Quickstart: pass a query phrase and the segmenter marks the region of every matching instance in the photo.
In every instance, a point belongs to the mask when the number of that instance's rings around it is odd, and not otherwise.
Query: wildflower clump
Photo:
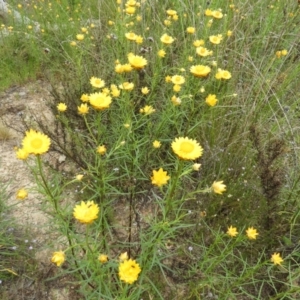
[[[125,260],[119,264],[119,278],[126,283],[131,284],[135,282],[138,278],[139,275],[141,271],[141,269],[139,265],[135,260],[129,259],[130,260]]]

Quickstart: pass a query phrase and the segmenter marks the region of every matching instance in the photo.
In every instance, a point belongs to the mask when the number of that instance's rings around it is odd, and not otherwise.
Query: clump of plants
[[[101,3],[94,7],[100,17],[91,11],[86,24],[78,24],[78,31],[71,34],[66,41],[60,43],[60,54],[68,59],[65,68],[60,68],[55,61],[46,76],[52,80],[54,101],[50,104],[56,117],[57,131],[51,130],[45,123],[27,130],[16,155],[30,167],[45,198],[45,209],[52,218],[55,230],[60,233],[51,260],[62,274],[71,273],[80,284],[80,290],[86,299],[183,299],[221,298],[226,299],[264,299],[284,299],[300,294],[296,284],[297,246],[291,239],[289,221],[280,217],[283,212],[292,219],[299,215],[292,212],[299,207],[295,201],[291,207],[281,199],[289,193],[283,185],[291,161],[285,144],[294,136],[279,99],[285,94],[276,84],[280,73],[285,73],[285,64],[294,55],[283,27],[277,29],[286,39],[279,45],[270,32],[276,22],[276,11],[284,8],[282,3],[269,1],[267,20],[259,29],[248,26],[251,14],[257,17],[262,4],[245,6],[238,3],[219,1],[218,5],[201,6],[197,3],[167,1],[161,4],[150,1],[118,1],[108,4]],[[79,172],[65,176],[47,165],[47,156],[53,150],[66,155],[68,162],[76,166]],[[77,15],[82,6],[73,3],[67,10],[69,19]],[[271,143],[264,143],[260,129],[266,127],[272,139]],[[273,137],[287,131],[287,141]],[[247,42],[248,35],[252,37],[254,46]],[[62,28],[57,37],[70,29]],[[256,40],[254,34],[258,29],[260,38]],[[45,33],[45,40],[49,39],[49,28]],[[282,226],[276,225],[278,219],[282,220]],[[268,42],[263,43],[261,39],[269,37]],[[289,248],[283,244],[290,240]],[[44,58],[50,63],[52,57]],[[294,86],[290,76],[289,85]]]

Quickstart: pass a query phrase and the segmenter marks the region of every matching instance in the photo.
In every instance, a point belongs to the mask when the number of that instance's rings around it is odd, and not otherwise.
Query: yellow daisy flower
[[[258,234],[257,230],[252,227],[250,227],[246,230],[246,234],[249,239],[256,239]]]
[[[30,129],[30,130],[26,132],[26,136],[24,138],[22,142],[23,148],[23,150],[30,154],[42,154],[46,153],[49,149],[51,142],[49,138],[49,137],[42,133],[36,131],[32,129]]]
[[[93,87],[97,88],[101,88],[105,86],[105,81],[99,78],[93,76],[92,78],[91,76],[90,82]]]
[[[112,98],[109,96],[101,92],[97,92],[99,93],[93,93],[89,95],[89,100],[92,107],[97,110],[103,110],[109,108],[110,105],[112,101]]]
[[[281,256],[280,253],[274,253],[271,257],[271,263],[272,261],[274,265],[282,265],[280,264],[284,261]]]
[[[204,77],[209,76],[207,75],[211,72],[211,68],[207,66],[201,65],[195,65],[190,68],[190,72],[196,77]]]
[[[228,226],[227,235],[229,235],[231,237],[235,237],[238,233],[237,228],[235,227],[230,226],[229,228]]]
[[[217,194],[222,194],[225,190],[226,192],[226,185],[222,183],[224,182],[222,181],[214,181],[211,187],[212,191]]]
[[[120,263],[119,268],[119,278],[126,283],[131,284],[137,280],[138,278],[138,276],[141,271],[141,269],[139,265],[135,260],[129,259],[130,260],[126,260]]]
[[[78,112],[80,115],[84,115],[88,113],[89,112],[89,108],[87,104],[81,104],[81,105],[77,107],[78,111]]]
[[[58,111],[61,112],[65,112],[67,109],[67,105],[64,103],[59,103],[57,106]]]
[[[64,263],[65,259],[65,253],[62,251],[56,251],[58,252],[54,252],[51,259],[51,262],[55,264],[59,267]]]
[[[28,197],[28,193],[26,189],[22,188],[23,189],[20,189],[17,191],[16,198],[20,200],[23,200]]]
[[[73,213],[73,215],[80,223],[87,224],[91,224],[94,220],[98,218],[99,209],[98,205],[93,202],[95,201],[86,201],[88,202],[81,201],[81,204],[75,206]]]
[[[167,182],[170,178],[171,177],[167,175],[167,171],[164,171],[161,167],[158,171],[154,170],[151,172],[153,172],[153,176],[151,177],[152,183],[152,184],[157,186],[160,187],[163,185],[167,184]]]
[[[187,137],[180,137],[175,139],[172,143],[171,147],[175,154],[180,158],[184,160],[193,160],[202,156],[203,152],[203,148],[200,145],[196,140],[190,139]]]
[[[163,34],[160,39],[162,43],[167,44],[172,44],[174,42],[174,38],[173,38],[170,36],[166,34]]]
[[[217,96],[213,94],[209,94],[206,98],[206,101],[205,101],[207,105],[211,106],[211,107],[215,106],[218,100],[216,97]]]

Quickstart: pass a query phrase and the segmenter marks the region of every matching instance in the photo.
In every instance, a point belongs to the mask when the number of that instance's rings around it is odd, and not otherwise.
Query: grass
[[[63,257],[53,257],[62,263],[55,276],[72,275],[84,299],[200,299],[215,297],[226,299],[297,299],[300,293],[298,267],[299,206],[298,193],[299,172],[298,143],[298,82],[299,78],[297,30],[299,22],[299,8],[297,2],[275,1],[216,1],[210,5],[180,0],[163,2],[141,1],[139,6],[120,1],[91,1],[90,5],[75,1],[33,2],[17,10],[40,24],[41,32],[35,33],[28,25],[15,23],[0,53],[5,58],[0,65],[8,74],[1,88],[40,77],[51,82],[53,99],[48,101],[56,118],[58,132],[42,122],[36,129],[47,135],[40,137],[41,148],[24,142],[23,149],[32,155],[26,159],[45,198],[43,207],[50,215],[56,231],[60,232],[61,239],[48,245],[55,251],[63,251]],[[70,164],[75,164],[79,171],[65,175],[47,165],[47,150],[64,154]],[[124,252],[142,268],[140,274],[132,267],[132,282],[118,269],[129,260],[120,263],[119,256]],[[195,40],[203,40],[207,49],[214,53],[204,57],[196,55]],[[180,146],[192,154],[191,158],[176,151],[176,138],[189,137],[189,143]],[[190,72],[191,66],[202,65],[210,67],[210,73],[197,77]],[[139,56],[130,72],[122,72],[122,66],[130,61],[129,52]],[[165,78],[180,75],[186,81],[178,87]],[[89,201],[86,215],[73,215],[73,209],[84,210],[80,201]],[[99,89],[89,81],[93,76],[105,80],[105,86]],[[167,46],[160,39],[165,32],[175,40]],[[274,253],[279,253],[284,261],[276,264],[269,261]],[[215,78],[219,68],[232,74],[221,79]],[[87,103],[88,114],[80,115],[77,108]],[[209,41],[212,35],[222,35],[219,45]],[[209,95],[216,95],[217,102],[210,105],[205,101]],[[252,239],[245,233],[251,227],[259,235]],[[227,235],[229,225],[237,229],[237,236]],[[133,42],[125,35],[131,32],[141,37]],[[107,255],[110,260],[101,263],[98,259],[99,254]],[[124,82],[134,83],[133,90],[125,90]],[[66,110],[57,110],[58,103],[64,103]],[[195,27],[195,33],[187,33],[187,27]],[[137,11],[131,15],[124,12],[127,8]],[[155,140],[162,144],[159,148],[152,147]],[[158,50],[165,50],[165,58],[158,55]],[[194,170],[194,163],[202,164],[199,170]],[[150,93],[142,93],[142,87],[147,87]],[[90,101],[84,102],[83,94],[88,95]],[[210,8],[217,17],[208,16]],[[176,10],[175,18],[168,9]],[[21,73],[13,64],[21,65]],[[195,150],[200,144],[204,151]],[[52,141],[49,150],[47,137]],[[27,140],[35,139],[27,133]],[[65,194],[74,195],[65,200]]]

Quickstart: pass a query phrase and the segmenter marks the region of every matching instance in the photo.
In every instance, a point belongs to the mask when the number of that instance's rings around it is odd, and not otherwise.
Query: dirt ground
[[[74,292],[74,288],[67,285],[64,279],[60,279],[49,282],[45,280],[55,274],[55,266],[50,262],[51,254],[51,250],[42,248],[47,241],[51,230],[47,216],[41,209],[41,204],[42,196],[37,193],[33,178],[28,168],[24,162],[16,158],[15,149],[21,146],[22,139],[26,130],[25,124],[34,124],[36,116],[43,120],[44,124],[48,124],[52,126],[54,118],[49,109],[47,103],[51,97],[49,84],[39,81],[33,83],[29,83],[24,86],[16,86],[9,89],[4,92],[0,93],[0,183],[5,186],[8,197],[7,205],[13,207],[10,211],[10,218],[16,220],[19,228],[23,228],[30,232],[30,237],[28,240],[28,247],[34,247],[35,258],[37,267],[35,276],[31,278],[27,276],[20,276],[8,284],[2,282],[0,289],[0,295],[6,299],[23,300],[31,299],[32,300],[73,300],[78,299]],[[28,190],[29,194],[28,198],[22,201],[16,199],[16,193],[19,188],[24,188]],[[53,155],[45,159],[53,159]]]

